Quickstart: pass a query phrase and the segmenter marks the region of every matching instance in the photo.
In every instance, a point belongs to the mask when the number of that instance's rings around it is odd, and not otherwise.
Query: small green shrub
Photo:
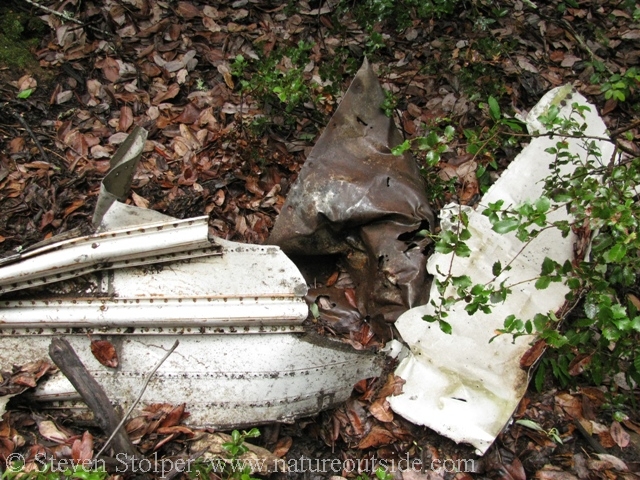
[[[621,373],[629,385],[640,384],[640,302],[631,292],[637,292],[637,276],[640,269],[640,237],[637,233],[640,221],[640,209],[637,187],[640,183],[640,159],[604,158],[594,139],[585,135],[584,114],[588,107],[574,103],[569,118],[561,118],[559,106],[551,106],[541,120],[557,143],[546,151],[555,157],[541,197],[536,200],[507,208],[502,201],[491,204],[483,211],[498,234],[513,232],[524,243],[520,254],[526,251],[527,244],[542,231],[550,228],[559,229],[565,236],[577,228],[593,233],[591,252],[587,258],[561,265],[548,258],[544,260],[537,277],[530,280],[541,293],[553,283],[561,282],[569,287],[568,301],[582,304],[579,314],[556,316],[553,312],[541,313],[530,319],[523,319],[514,314],[507,317],[499,334],[536,335],[544,340],[555,352],[542,361],[536,374],[535,383],[541,389],[546,372],[551,371],[564,387],[573,383],[581,376],[597,386]],[[465,310],[471,315],[479,311],[490,313],[494,304],[503,302],[516,284],[495,281],[510,265],[493,264],[493,281],[478,285],[468,275],[454,276],[445,272],[445,280],[435,280],[441,297],[430,300],[436,311],[434,315],[423,317],[426,321],[438,323],[444,332],[451,333],[451,326],[446,320],[448,309],[455,303],[466,302]],[[466,257],[471,253],[465,241],[470,238],[467,215],[461,210],[457,216],[458,229],[444,231],[434,236],[436,252]],[[521,133],[521,125],[504,117],[496,100],[489,97],[486,111],[494,123],[493,127],[469,144],[470,152],[495,148],[494,140],[505,133],[505,127]],[[437,160],[449,138],[431,134],[427,137],[405,142],[397,150],[428,148],[432,162]],[[562,207],[572,214],[574,221],[548,221],[547,213]],[[570,152],[567,137],[581,138],[582,152],[577,154]],[[633,396],[618,392],[611,397],[612,405],[619,407]],[[444,298],[444,292],[452,286],[457,295]],[[575,166],[569,174],[563,167],[569,164]]]
[[[249,450],[245,443],[246,438],[256,438],[261,434],[257,428],[253,428],[249,431],[244,431],[241,433],[237,430],[232,431],[230,442],[225,442],[222,446],[227,453],[226,458],[220,458],[209,460],[198,460],[192,465],[188,474],[190,479],[203,479],[210,478],[210,474],[215,474],[219,478],[226,480],[258,480],[251,476],[251,467],[244,462],[239,458]]]

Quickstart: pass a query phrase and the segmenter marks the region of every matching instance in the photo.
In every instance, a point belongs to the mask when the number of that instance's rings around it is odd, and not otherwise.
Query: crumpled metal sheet
[[[491,314],[478,313],[469,317],[462,301],[452,307],[447,318],[453,329],[452,335],[445,334],[437,327],[422,320],[423,315],[435,315],[435,308],[430,304],[409,310],[394,324],[410,348],[394,373],[406,380],[401,395],[387,398],[393,410],[414,423],[424,425],[458,442],[470,443],[482,453],[486,451],[509,420],[527,388],[528,373],[520,368],[520,359],[529,348],[531,337],[520,337],[514,341],[507,335],[499,336],[489,343],[496,330],[502,328],[505,317],[513,313],[522,319],[532,318],[537,313],[555,312],[563,306],[568,288],[560,284],[539,292],[528,279],[538,277],[544,257],[549,257],[561,264],[573,258],[574,234],[564,239],[558,230],[550,229],[542,232],[496,281],[516,284],[505,302],[494,306]],[[504,266],[515,257],[523,245],[513,233],[501,235],[494,232],[488,219],[478,210],[462,207],[467,214],[472,237],[467,243],[473,252],[466,258],[436,253],[429,258],[428,271],[442,279],[451,265],[451,275],[468,275],[476,282],[481,283],[492,280],[492,264],[499,260]],[[483,197],[480,204],[487,205],[502,199],[507,206],[537,199],[542,193],[542,182],[549,174],[553,156],[544,150],[556,145],[557,138],[539,137],[533,139]],[[573,102],[590,106],[584,120],[587,126],[584,134],[593,138],[606,138],[606,127],[593,105],[589,105],[585,98],[565,86],[549,91],[532,110],[527,118],[529,132],[545,131],[537,118],[552,105],[565,105],[560,111],[560,116],[568,116]],[[442,228],[456,229],[457,221],[453,217],[461,207],[451,204],[441,212]],[[601,151],[604,159],[610,158],[614,149],[613,143],[594,139]],[[573,220],[563,208],[548,214],[548,221]],[[572,153],[584,155],[580,138],[567,138]],[[444,292],[443,296],[456,295],[453,288]],[[565,169],[576,168],[568,164]],[[434,287],[431,294],[438,295]]]
[[[390,322],[408,308],[427,302],[429,289],[424,251],[428,240],[404,239],[417,230],[432,228],[434,217],[426,196],[426,188],[414,159],[408,153],[395,157],[390,150],[404,141],[392,120],[384,115],[381,106],[386,97],[375,74],[366,58],[338,108],[308,157],[290,191],[269,239],[269,243],[280,246],[286,254],[297,256],[342,254],[356,285],[359,311],[364,315],[381,316]]]

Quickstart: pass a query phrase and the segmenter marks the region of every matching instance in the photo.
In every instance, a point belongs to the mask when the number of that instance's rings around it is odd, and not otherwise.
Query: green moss
[[[0,65],[8,67],[16,67],[21,68],[38,65],[32,53],[32,49],[36,47],[38,43],[38,36],[43,25],[39,22],[33,22],[28,14],[14,11],[0,7]]]

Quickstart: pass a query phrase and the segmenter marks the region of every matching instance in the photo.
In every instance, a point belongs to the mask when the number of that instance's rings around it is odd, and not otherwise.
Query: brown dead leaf
[[[179,425],[181,421],[185,415],[185,404],[181,404],[173,408],[162,421],[159,426],[161,428],[173,427],[174,426]]]
[[[190,428],[186,426],[182,425],[174,425],[176,426],[158,428],[155,433],[164,435],[169,434],[176,436],[179,434],[184,434],[192,438],[195,434],[194,431]]]
[[[336,271],[332,273],[332,274],[328,279],[326,282],[326,286],[329,287],[333,286],[336,282],[338,279],[340,272],[338,271]]]
[[[152,102],[153,105],[158,105],[166,101],[174,98],[179,94],[180,88],[177,83],[173,83],[163,92],[158,93],[153,99]]]
[[[43,420],[38,423],[38,429],[41,435],[45,438],[49,440],[53,441],[57,443],[65,443],[69,439],[68,435],[59,429],[53,421]]]
[[[291,448],[293,441],[292,437],[286,436],[279,439],[273,451],[273,453],[276,457],[281,458],[285,456]]]
[[[16,385],[30,388],[34,388],[36,386],[36,382],[35,378],[32,373],[24,372],[16,375],[11,378],[11,382]]]
[[[118,125],[118,131],[123,132],[127,132],[133,123],[133,112],[130,106],[123,106],[120,110],[120,115]]]
[[[545,340],[541,339],[534,343],[525,353],[520,360],[520,368],[527,369],[531,367],[540,357],[543,353],[547,345]]]
[[[22,137],[15,137],[9,142],[10,152],[13,153],[17,153],[21,152],[26,149],[25,148],[26,143],[24,138]]]
[[[626,432],[618,421],[613,421],[610,428],[609,433],[610,431],[611,436],[615,442],[620,448],[624,448],[628,446],[630,441],[630,435]]]
[[[132,191],[131,196],[132,194],[132,199],[134,203],[137,207],[142,208],[148,209],[149,207],[149,201],[143,197]]]
[[[365,437],[359,442],[358,447],[360,449],[365,449],[373,447],[377,447],[393,443],[396,439],[394,435],[390,431],[383,427],[379,425],[374,425]]]
[[[71,451],[71,457],[74,461],[79,463],[91,460],[93,456],[93,436],[87,431],[85,431],[82,436],[82,439],[78,439],[74,440]]]
[[[640,425],[630,420],[625,420],[622,422],[624,426],[632,430],[639,435],[640,435]]]
[[[538,480],[578,480],[578,477],[570,473],[565,471],[559,467],[551,465],[545,465],[544,467],[536,472],[535,477]]]
[[[580,397],[572,395],[568,393],[559,393],[555,398],[556,405],[560,406],[569,416],[575,419],[579,419],[582,418],[582,406]]]
[[[97,61],[95,65],[96,67],[101,69],[106,79],[112,82],[117,82],[120,78],[120,70],[118,62],[114,59],[110,57],[106,57]]]
[[[192,19],[203,15],[198,8],[191,2],[182,1],[178,3],[178,5],[176,9],[176,13],[180,16],[186,19]]]
[[[149,430],[149,422],[145,416],[140,416],[132,419],[126,424],[125,428],[127,433],[131,439],[134,443],[138,442]]]
[[[612,448],[617,445],[611,434],[608,430],[604,430],[606,431],[599,432],[597,433],[598,439],[601,445],[605,448]]]
[[[581,354],[576,356],[569,365],[569,374],[572,376],[576,376],[584,372],[585,368],[591,363],[592,355]]]
[[[391,396],[398,395],[402,393],[403,385],[407,382],[400,377],[393,374],[389,374],[385,383],[379,393],[379,397],[384,398]]]
[[[49,210],[42,215],[40,226],[40,230],[42,230],[47,226],[52,223],[55,217],[55,214],[53,210]]]
[[[368,407],[369,411],[374,417],[380,421],[385,423],[393,421],[394,417],[393,413],[391,410],[389,402],[384,398],[379,398]]]
[[[589,458],[587,461],[587,466],[590,470],[595,471],[615,470],[619,472],[624,472],[628,471],[628,466],[622,460],[615,456],[608,454],[597,454],[598,459],[594,458]]]
[[[355,289],[351,288],[347,288],[345,289],[344,290],[344,295],[348,302],[350,306],[354,308],[354,309],[358,309],[357,301],[356,297],[356,293]]]
[[[632,293],[628,293],[627,296],[628,300],[633,304],[636,309],[640,310],[640,299],[633,294]]]
[[[85,204],[85,200],[84,195],[83,197],[74,199],[71,204],[66,207],[63,212],[63,217],[65,218],[72,213]]]
[[[118,358],[116,350],[114,346],[111,342],[104,340],[91,340],[91,351],[98,362],[107,367],[112,368],[117,368],[118,364]]]
[[[35,78],[28,74],[27,74],[23,76],[17,81],[17,85],[20,93],[21,92],[22,92],[29,89],[35,89],[37,86],[37,82]]]

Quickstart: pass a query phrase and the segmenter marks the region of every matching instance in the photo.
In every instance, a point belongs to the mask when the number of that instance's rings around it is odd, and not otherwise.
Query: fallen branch
[[[122,424],[103,389],[87,370],[72,347],[67,340],[60,338],[54,338],[49,347],[49,354],[51,358],[69,380],[87,405],[93,412],[96,420],[102,430],[106,432],[113,431],[114,450],[133,458],[142,457],[130,440],[125,430],[121,428]]]

